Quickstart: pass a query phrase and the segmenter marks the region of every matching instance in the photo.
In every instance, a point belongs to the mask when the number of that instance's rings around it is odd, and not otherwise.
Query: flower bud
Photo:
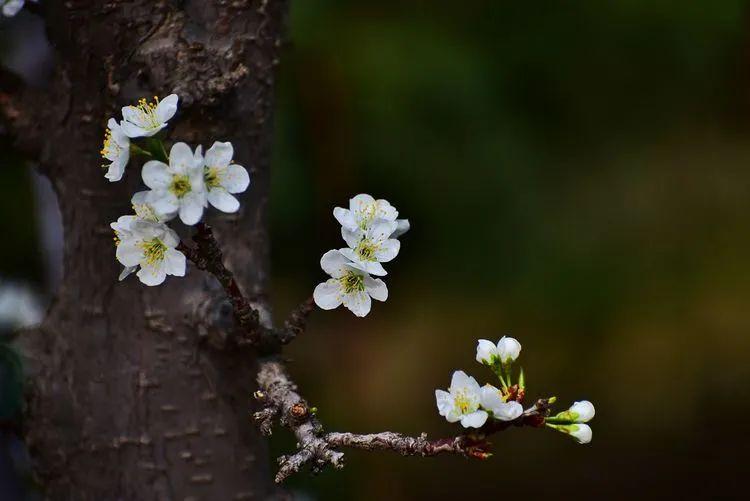
[[[497,358],[498,357],[496,345],[492,342],[484,339],[480,339],[477,346],[476,353],[476,358],[477,362],[488,365],[492,365]]]
[[[592,403],[586,400],[582,401],[577,401],[570,407],[568,411],[575,422],[580,423],[585,423],[591,420],[595,415],[595,409]]]
[[[578,423],[565,425],[549,424],[548,422],[547,426],[561,432],[569,435],[575,439],[580,444],[586,444],[591,442],[593,433],[591,428],[587,425]]]
[[[521,349],[521,345],[515,338],[503,336],[497,344],[497,352],[502,363],[506,364],[515,361],[519,356]]]

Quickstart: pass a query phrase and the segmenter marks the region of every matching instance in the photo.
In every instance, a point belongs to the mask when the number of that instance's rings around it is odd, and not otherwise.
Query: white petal
[[[332,250],[327,252],[321,257],[320,264],[323,271],[335,278],[340,278],[345,274],[347,270],[346,266],[349,262],[349,260],[337,250]]]
[[[510,401],[503,403],[492,410],[494,418],[503,421],[512,421],[523,415],[523,406],[519,403],[515,401]]]
[[[364,280],[364,284],[367,292],[373,299],[380,301],[386,301],[388,297],[388,290],[386,284],[380,279],[375,279],[371,277],[366,276]]]
[[[116,182],[122,179],[127,161],[123,162],[122,161],[114,160],[110,165],[106,173],[105,174],[105,178],[112,182]]]
[[[227,213],[234,213],[239,209],[240,205],[238,200],[232,195],[222,188],[215,188],[207,192],[207,196],[208,202],[220,211]]]
[[[221,183],[224,188],[230,193],[242,193],[247,189],[250,183],[250,177],[247,170],[243,166],[236,164],[232,164],[227,167]]]
[[[335,279],[331,279],[326,282],[319,284],[314,290],[313,298],[316,304],[321,308],[325,310],[335,309],[342,304],[341,290],[339,282]]]
[[[190,226],[194,225],[199,222],[203,214],[204,208],[203,202],[204,198],[201,193],[190,192],[183,197],[180,201],[179,216],[183,223]]]
[[[390,237],[393,238],[397,238],[410,230],[410,223],[408,219],[402,219],[396,221],[397,225],[396,229]]]
[[[164,230],[161,238],[164,244],[169,248],[174,249],[178,245],[180,241],[179,237],[175,231],[169,228],[164,224],[160,224]]]
[[[384,219],[390,221],[394,221],[398,216],[398,212],[386,199],[381,199],[376,201],[377,207],[377,212],[376,217]]]
[[[138,265],[143,257],[143,251],[135,242],[129,241],[127,242],[122,242],[117,246],[116,255],[117,260],[124,266],[134,266]]]
[[[386,240],[396,230],[397,224],[393,221],[387,221],[380,219],[374,221],[367,233],[367,237],[371,240],[378,242]]]
[[[364,266],[364,271],[370,274],[377,276],[383,276],[387,275],[387,272],[379,262],[375,262],[369,261],[371,262],[363,262]]]
[[[166,277],[166,272],[164,263],[163,261],[150,266],[142,266],[137,275],[142,283],[149,286],[154,286],[162,284]]]
[[[375,203],[375,199],[371,196],[367,194],[358,194],[350,200],[350,209],[353,213],[361,209],[366,206]]]
[[[333,213],[333,214],[337,221],[345,228],[351,231],[355,230],[357,227],[357,223],[354,214],[351,210],[339,207],[335,207]]]
[[[471,380],[472,381],[476,382],[473,377],[468,376],[464,371],[454,371],[451,380],[451,384],[449,390],[452,394],[455,390],[469,386]]]
[[[227,167],[230,163],[233,157],[233,145],[229,142],[220,142],[216,141],[206,152],[205,157],[205,165],[208,167],[221,167],[219,168]]]
[[[22,8],[24,4],[24,0],[10,0],[3,5],[3,14],[8,17],[12,17],[16,15]]]
[[[167,189],[172,180],[172,176],[168,171],[168,166],[162,162],[154,160],[152,160],[145,163],[142,169],[142,179],[147,186],[152,189]]]
[[[183,142],[178,142],[173,145],[170,151],[169,160],[170,171],[174,173],[187,174],[195,167],[196,160],[195,155],[189,145]]]
[[[363,292],[356,292],[344,295],[343,300],[343,304],[358,317],[364,317],[370,312],[371,306],[371,298],[367,293],[362,291]]]
[[[375,258],[380,262],[388,262],[394,259],[398,255],[400,248],[400,242],[395,239],[390,239],[383,241],[375,254]]]
[[[131,137],[139,137],[137,136],[133,136],[127,133],[126,127],[133,126],[137,127],[139,129],[144,129],[147,124],[142,118],[142,114],[138,107],[132,106],[127,106],[120,109],[123,117],[123,121],[121,125],[125,131],[126,134]]]
[[[167,274],[180,277],[185,276],[186,268],[186,259],[185,255],[178,251],[173,249],[168,249],[165,254],[165,270]]]
[[[178,98],[177,94],[172,94],[159,101],[157,105],[155,110],[155,114],[159,122],[163,123],[166,122],[174,116],[177,110]]]
[[[122,121],[121,126],[124,134],[131,138],[136,138],[143,137],[151,135],[149,131],[144,128],[132,123],[129,121]]]
[[[454,400],[452,396],[447,392],[443,390],[435,390],[435,394],[437,407],[440,415],[445,416],[453,409],[454,405]]]
[[[353,249],[357,247],[361,240],[364,233],[358,228],[354,230],[350,230],[342,226],[341,233],[342,237],[349,247]]]
[[[461,418],[461,423],[464,428],[479,428],[484,425],[488,417],[488,413],[481,410],[479,410],[472,413],[465,415]]]
[[[171,214],[179,210],[180,205],[177,197],[173,194],[164,190],[154,191],[150,192],[148,197],[151,201],[151,204],[156,212],[161,215]]]

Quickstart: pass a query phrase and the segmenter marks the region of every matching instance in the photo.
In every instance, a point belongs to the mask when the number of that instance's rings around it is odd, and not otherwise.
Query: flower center
[[[345,293],[348,294],[355,292],[361,292],[365,290],[364,282],[364,278],[363,276],[352,271],[348,271],[344,276],[339,279],[342,287]]]
[[[375,255],[379,248],[381,244],[373,242],[369,239],[363,238],[359,243],[355,251],[359,255],[362,260],[367,261],[376,261]]]
[[[144,253],[146,264],[152,265],[162,261],[164,258],[168,247],[158,238],[154,238],[150,240],[141,242],[140,246]]]
[[[472,399],[467,395],[465,391],[461,390],[462,391],[457,392],[454,398],[454,404],[460,411],[463,414],[474,412],[478,406],[474,403]]]
[[[204,180],[206,185],[208,189],[212,189],[217,188],[221,186],[220,171],[218,167],[207,167],[204,173]]]
[[[179,198],[181,198],[191,191],[191,185],[189,177],[186,175],[174,175],[169,187],[169,191]]]
[[[148,204],[133,204],[132,206],[135,213],[140,219],[153,222],[158,222],[159,218],[153,208]]]
[[[363,204],[358,211],[360,220],[359,225],[360,229],[366,230],[369,225],[375,217],[377,212],[377,208],[376,203],[370,203],[366,204]]]
[[[158,97],[154,97],[155,103],[148,103],[145,98],[140,99],[137,106],[135,108],[137,112],[140,124],[143,128],[151,130],[159,128],[160,124],[155,112],[158,102]]]

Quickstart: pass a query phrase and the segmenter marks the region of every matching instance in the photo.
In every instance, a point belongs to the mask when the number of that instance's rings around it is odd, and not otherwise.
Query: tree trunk
[[[181,109],[169,125],[170,140],[208,147],[216,140],[233,142],[236,160],[251,171],[251,188],[241,197],[242,211],[234,216],[208,216],[225,250],[226,260],[247,295],[266,313],[264,293],[269,271],[266,222],[269,182],[269,148],[272,130],[272,89],[287,2],[268,0],[109,0],[42,1],[50,39],[57,53],[57,69],[49,89],[25,91],[20,99],[4,106],[20,149],[35,157],[57,192],[64,228],[64,279],[41,329],[24,337],[32,384],[26,426],[27,441],[47,496],[55,500],[220,500],[265,499],[275,495],[265,441],[257,434],[250,419],[256,362],[252,358],[207,348],[205,337],[232,312],[213,311],[214,279],[191,267],[186,278],[170,277],[164,285],[149,289],[132,277],[120,284],[109,223],[130,212],[129,199],[140,185],[140,164],[131,163],[122,182],[110,184],[103,176],[99,154],[107,119],[140,98],[178,93]]]

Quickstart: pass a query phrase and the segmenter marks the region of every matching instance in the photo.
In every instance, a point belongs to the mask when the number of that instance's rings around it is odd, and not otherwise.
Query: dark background
[[[412,223],[397,259],[388,267],[390,298],[361,320],[343,309],[314,313],[309,331],[291,347],[292,371],[329,430],[427,432],[435,436],[459,432],[436,413],[433,389],[447,387],[456,368],[488,381],[491,374],[474,362],[475,340],[510,334],[520,340],[530,398],[558,395],[561,409],[574,400],[589,398],[597,407],[592,444],[581,446],[551,430],[513,429],[494,437],[496,455],[484,463],[453,457],[422,459],[349,451],[346,469],[312,478],[300,474],[289,484],[316,499],[468,499],[472,497],[647,498],[742,497],[749,448],[750,346],[750,235],[750,21],[747,2],[720,0],[709,2],[580,0],[576,2],[293,0],[289,39],[281,64],[272,196],[273,298],[278,320],[325,278],[317,263],[322,252],[343,245],[331,210],[361,191],[390,200]],[[29,175],[2,144],[0,175],[0,233],[9,237],[0,249],[0,275],[44,288],[45,276]],[[275,454],[286,452],[293,444],[281,429],[272,439]]]

